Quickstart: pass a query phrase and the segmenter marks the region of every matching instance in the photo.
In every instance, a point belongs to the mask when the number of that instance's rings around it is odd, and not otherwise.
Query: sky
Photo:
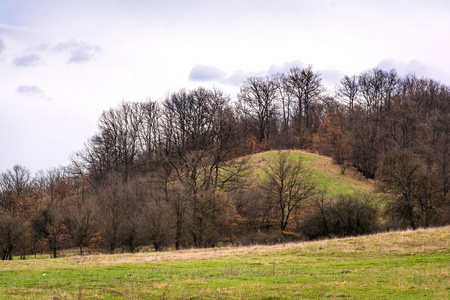
[[[69,165],[71,155],[83,148],[84,143],[96,133],[98,120],[102,112],[118,105],[122,101],[162,100],[167,94],[184,88],[191,89],[202,86],[219,88],[234,98],[243,81],[250,76],[266,76],[279,72],[286,72],[293,66],[305,67],[311,65],[314,70],[321,73],[323,82],[331,90],[343,76],[357,74],[376,67],[388,70],[395,68],[400,75],[413,74],[434,79],[450,86],[450,61],[448,54],[450,47],[450,1],[426,0],[404,1],[324,0],[185,0],[160,1],[82,0],[71,1],[43,0],[0,0],[0,173],[18,164],[34,172]]]

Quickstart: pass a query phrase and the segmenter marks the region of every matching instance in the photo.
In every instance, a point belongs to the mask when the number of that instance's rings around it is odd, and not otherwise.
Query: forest
[[[230,96],[218,89],[199,88],[172,92],[163,99],[138,102],[123,101],[116,107],[105,110],[99,118],[97,132],[72,156],[70,165],[32,174],[25,166],[17,165],[0,173],[0,255],[3,260],[49,252],[55,258],[62,249],[77,248],[81,256],[85,251],[113,253],[120,251],[134,252],[145,246],[151,246],[155,251],[228,245],[271,244],[285,241],[367,234],[389,230],[450,225],[449,173],[450,169],[450,88],[440,82],[411,75],[401,76],[394,70],[371,69],[358,75],[345,76],[333,90],[325,88],[320,74],[311,67],[293,67],[287,72],[268,77],[249,77],[241,86],[236,96]],[[299,149],[331,157],[344,173],[353,168],[365,177],[375,180],[379,193],[383,195],[383,203],[375,203],[368,194],[329,196],[318,188],[314,178],[302,162],[293,159],[284,151],[263,167],[261,179],[250,176],[248,155],[269,150],[285,150]]]

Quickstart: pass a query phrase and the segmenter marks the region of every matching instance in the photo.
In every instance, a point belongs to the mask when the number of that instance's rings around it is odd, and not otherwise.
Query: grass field
[[[333,163],[331,158],[324,156],[299,150],[290,151],[290,158],[295,161],[301,159],[305,168],[310,169],[318,185],[318,189],[326,192],[326,194],[334,196],[340,194],[375,193],[375,186],[374,181],[366,179],[352,168],[347,168],[343,175],[341,167]],[[261,168],[270,161],[274,159],[278,153],[278,151],[269,151],[267,152],[263,152],[250,156],[250,164],[254,174],[257,176],[263,176],[262,173]]]
[[[0,262],[0,299],[293,299],[341,298],[358,299],[450,299],[450,227],[387,233],[369,236],[278,245],[170,251],[160,253],[148,252],[128,254],[76,256],[72,255],[56,259],[44,258]]]

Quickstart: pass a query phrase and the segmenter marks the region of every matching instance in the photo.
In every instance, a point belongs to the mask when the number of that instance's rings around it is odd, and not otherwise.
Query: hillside
[[[128,254],[77,256],[68,256],[56,259],[42,258],[26,260],[3,261],[0,265],[0,299],[135,299],[139,298],[162,299],[300,299],[335,298],[368,299],[380,298],[399,299],[409,298],[446,299],[450,296],[450,226],[412,231],[384,233],[376,235],[310,242],[283,244],[271,246],[254,246],[231,248],[197,249],[157,253],[151,252]]]
[[[300,159],[304,163],[304,167],[311,170],[316,181],[317,179],[318,189],[324,191],[329,195],[366,193],[375,193],[375,185],[373,180],[367,179],[350,167],[347,167],[343,175],[341,167],[333,163],[332,159],[329,157],[300,150],[289,150],[290,158],[295,160]],[[264,166],[268,162],[274,159],[279,151],[267,151],[248,156],[252,170],[257,176],[261,176],[260,168]]]

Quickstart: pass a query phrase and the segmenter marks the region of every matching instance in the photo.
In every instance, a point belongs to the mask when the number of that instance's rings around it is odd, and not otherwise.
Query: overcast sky
[[[417,0],[411,1],[366,1],[238,0],[146,1],[142,0],[124,1],[79,0],[73,1],[0,0],[0,173],[18,163],[34,172],[69,164],[71,154],[83,148],[83,144],[96,132],[98,119],[102,111],[118,105],[122,100],[143,101],[148,98],[161,101],[168,92],[201,86],[221,88],[234,97],[242,81],[253,75],[261,76],[286,71],[291,67],[312,65],[314,70],[320,71],[325,84],[332,86],[344,75],[356,74],[374,67],[386,69],[396,68],[400,74],[415,73],[418,77],[429,77],[450,85],[450,35],[450,1]]]

